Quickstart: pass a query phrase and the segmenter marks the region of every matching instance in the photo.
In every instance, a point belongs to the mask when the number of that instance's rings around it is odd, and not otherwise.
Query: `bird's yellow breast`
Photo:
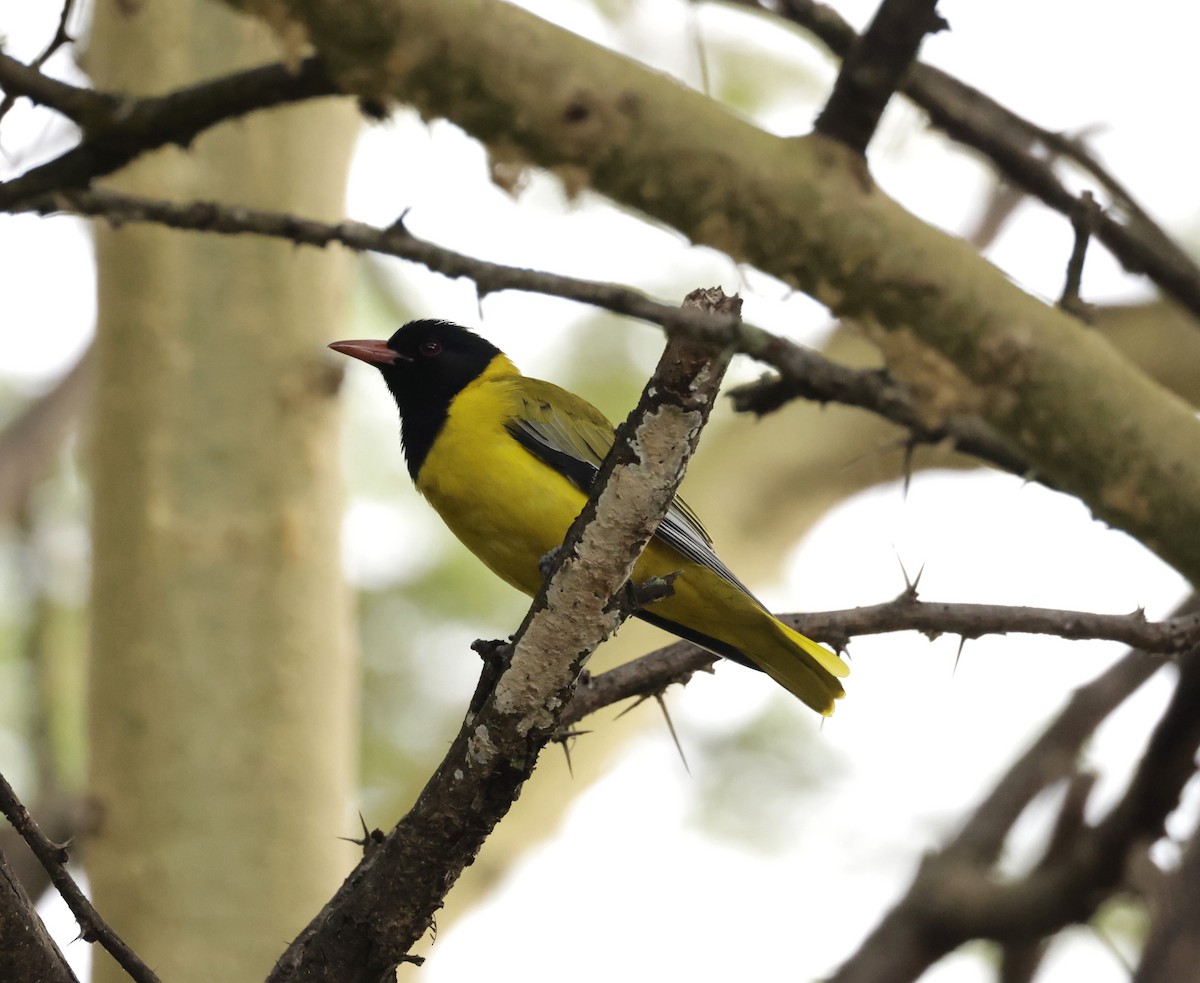
[[[462,389],[451,404],[445,424],[423,462],[415,484],[454,534],[499,577],[527,594],[535,594],[542,581],[537,562],[542,555],[560,545],[570,524],[585,504],[585,496],[566,479],[525,450],[504,427],[520,410],[521,402],[518,391],[522,378],[507,359],[499,355],[479,377]]]

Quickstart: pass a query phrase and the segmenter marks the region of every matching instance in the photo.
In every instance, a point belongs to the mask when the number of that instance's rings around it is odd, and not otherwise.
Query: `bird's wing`
[[[599,410],[581,398],[560,388],[538,380],[523,380],[522,407],[506,425],[509,434],[530,452],[570,481],[585,494],[589,494],[599,469],[614,441],[615,429]],[[745,585],[730,571],[713,550],[712,541],[694,511],[678,495],[673,500],[654,535],[688,559],[712,571],[744,592],[761,605]]]

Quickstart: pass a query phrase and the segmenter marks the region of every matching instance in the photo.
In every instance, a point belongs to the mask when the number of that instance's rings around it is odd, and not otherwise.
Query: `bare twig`
[[[926,858],[907,892],[831,979],[831,983],[879,983],[912,980],[966,939],[959,931],[943,930],[933,916],[927,898],[940,891],[949,871],[973,883],[990,879],[988,873],[1016,819],[1040,791],[1071,773],[1080,748],[1099,724],[1158,669],[1158,661],[1143,653],[1133,652],[1092,682],[1078,689],[1065,708],[977,807],[958,836],[938,853]]]
[[[571,727],[592,713],[629,698],[644,698],[662,692],[672,684],[686,685],[695,672],[711,672],[714,663],[720,658],[688,642],[678,642],[581,681],[561,718],[560,727]]]
[[[886,106],[915,58],[925,35],[945,29],[948,25],[936,12],[937,0],[883,0],[867,30],[848,50],[828,101],[815,123],[816,131],[845,144],[860,154],[864,154]]]
[[[135,983],[160,983],[157,976],[121,938],[95,909],[66,869],[67,852],[64,846],[53,843],[44,835],[3,775],[0,775],[0,810],[28,844],[49,875],[53,884],[79,923],[82,938],[90,942],[98,942],[122,967]]]
[[[987,876],[989,872],[972,867],[956,869],[954,859],[943,856],[931,864],[925,891],[917,893],[920,919],[961,942],[971,938],[1016,939],[1045,936],[1066,925],[1088,920],[1106,895],[1120,883],[1129,854],[1140,842],[1161,837],[1163,821],[1178,803],[1180,791],[1195,772],[1195,754],[1200,745],[1200,715],[1194,711],[1200,699],[1200,656],[1193,653],[1183,660],[1173,698],[1160,719],[1124,796],[1100,822],[1077,835],[1062,862],[1032,871],[1028,876],[1013,882],[999,882]]]
[[[1064,287],[1058,306],[1087,323],[1091,323],[1090,306],[1081,299],[1082,278],[1087,247],[1102,211],[1090,192],[1085,191],[1081,195],[1076,207],[1071,214],[1071,221],[1074,233],[1073,249],[1068,263]]]
[[[61,10],[55,33],[43,51],[31,62],[29,67],[34,70],[40,70],[53,54],[66,44],[73,43],[74,39],[68,32],[68,24],[76,0],[65,0]],[[0,121],[12,109],[17,97],[13,92],[6,91],[4,98],[0,103]]]
[[[307,58],[293,70],[282,64],[259,67],[173,91],[165,95],[135,99],[100,93],[54,80],[0,52],[0,86],[11,96],[25,95],[68,116],[82,127],[85,139],[76,147],[12,180],[0,184],[0,209],[11,210],[25,199],[50,192],[87,186],[93,179],[110,174],[147,152],[169,144],[187,146],[202,132],[215,124],[265,108],[337,93],[318,58]]]

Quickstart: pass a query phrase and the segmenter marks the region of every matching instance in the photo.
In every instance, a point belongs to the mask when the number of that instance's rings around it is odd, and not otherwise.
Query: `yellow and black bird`
[[[404,325],[388,341],[354,340],[334,342],[328,347],[377,367],[400,409],[403,451],[413,482],[463,544],[507,583],[532,596],[542,584],[539,559],[558,546],[583,506],[599,468],[614,440],[614,427],[600,411],[581,398],[553,384],[525,377],[492,343],[457,325],[439,320],[417,320]],[[648,603],[637,617],[736,662],[763,670],[811,708],[827,716],[844,692],[838,678],[848,675],[848,666],[836,655],[775,619],[720,560],[696,515],[677,497],[634,570],[635,583],[678,571],[671,596]]]

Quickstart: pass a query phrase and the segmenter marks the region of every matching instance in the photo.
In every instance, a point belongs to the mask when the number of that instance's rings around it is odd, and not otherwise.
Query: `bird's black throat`
[[[459,326],[445,321],[421,320],[407,323],[388,340],[387,346],[403,357],[394,364],[378,366],[400,412],[402,444],[409,473],[415,483],[428,454],[446,423],[453,400],[471,382],[480,376],[501,351],[486,340]]]

